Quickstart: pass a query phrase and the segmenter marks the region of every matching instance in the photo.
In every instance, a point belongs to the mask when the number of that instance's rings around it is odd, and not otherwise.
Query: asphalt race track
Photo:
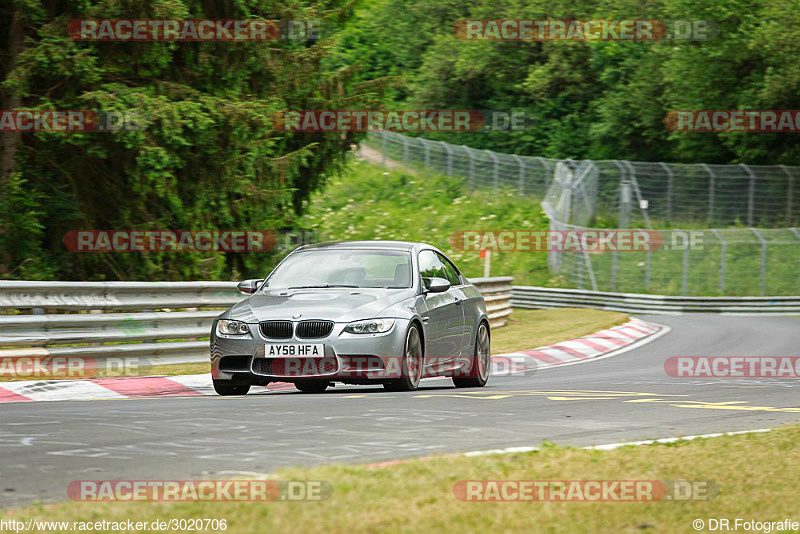
[[[0,491],[0,507],[66,498],[66,486],[73,480],[141,479],[176,479],[233,475],[240,472],[271,473],[281,466],[339,462],[376,462],[441,453],[536,445],[546,439],[560,444],[583,445],[771,427],[800,420],[800,385],[796,379],[680,379],[667,376],[663,364],[670,356],[800,356],[800,318],[697,315],[641,317],[652,322],[670,326],[672,330],[654,341],[614,357],[537,372],[492,378],[485,389],[455,390],[448,379],[425,381],[418,392],[389,393],[377,387],[337,387],[319,395],[280,390],[241,398],[202,397],[18,403],[3,405],[0,420],[0,447],[3,457]]]

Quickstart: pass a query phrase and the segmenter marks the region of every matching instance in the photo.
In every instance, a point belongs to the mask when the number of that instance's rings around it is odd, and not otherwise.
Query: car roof
[[[344,241],[326,242],[307,245],[302,246],[296,249],[296,251],[305,251],[319,249],[347,249],[358,248],[362,249],[397,250],[412,251],[418,249],[429,248],[435,250],[439,250],[434,247],[425,243],[404,241],[372,240],[363,240],[359,241]]]

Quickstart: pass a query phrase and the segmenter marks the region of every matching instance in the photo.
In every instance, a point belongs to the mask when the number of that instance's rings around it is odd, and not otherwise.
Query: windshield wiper
[[[356,288],[360,287],[356,285],[342,284],[322,284],[320,285],[312,285],[296,286],[288,287],[288,289],[305,289],[326,288]]]

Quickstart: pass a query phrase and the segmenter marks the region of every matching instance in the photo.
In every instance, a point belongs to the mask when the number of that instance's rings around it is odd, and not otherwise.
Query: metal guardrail
[[[24,309],[39,308],[71,311],[88,310],[133,310],[175,308],[228,307],[242,298],[236,289],[236,283],[230,282],[61,282],[39,281],[0,281],[0,309]]]
[[[31,315],[0,315],[0,354],[0,358],[57,356],[94,358],[99,368],[103,366],[105,360],[124,360],[149,366],[162,364],[200,362],[208,361],[208,335],[214,318],[225,308],[244,298],[237,290],[235,282],[50,282],[0,281],[0,309],[45,312]],[[501,327],[511,313],[511,277],[471,279],[484,296],[492,327]],[[160,311],[187,308],[195,311]],[[59,313],[55,312],[91,312],[87,313]]]
[[[761,297],[697,297],[650,295],[646,294],[605,292],[574,289],[568,289],[522,286],[513,286],[511,302],[513,307],[518,308],[535,309],[561,307],[585,307],[630,313],[651,314],[717,313],[735,315],[800,315],[800,296],[792,297],[783,296]]]
[[[512,312],[511,297],[512,299],[512,287],[513,277],[493,277],[489,278],[475,278],[470,280],[481,292],[484,298],[491,327],[496,328],[504,326],[508,318]]]

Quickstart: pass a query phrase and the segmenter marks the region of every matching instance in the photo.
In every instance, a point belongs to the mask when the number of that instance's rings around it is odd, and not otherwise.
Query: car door
[[[472,355],[473,351],[473,340],[475,337],[477,326],[476,315],[471,309],[474,304],[465,291],[465,283],[460,273],[453,263],[445,256],[437,252],[437,256],[444,267],[446,272],[446,277],[451,284],[451,291],[462,309],[462,313],[464,321],[462,331],[462,337],[460,343],[459,354]]]
[[[426,360],[428,364],[433,364],[437,368],[445,368],[452,365],[462,349],[463,342],[464,316],[462,303],[463,297],[459,298],[460,290],[456,287],[441,293],[427,293],[424,297],[426,308],[426,313],[423,317],[426,346]],[[436,277],[447,279],[447,271],[444,265],[435,252],[431,250],[422,250],[418,256],[420,276],[424,278]]]

